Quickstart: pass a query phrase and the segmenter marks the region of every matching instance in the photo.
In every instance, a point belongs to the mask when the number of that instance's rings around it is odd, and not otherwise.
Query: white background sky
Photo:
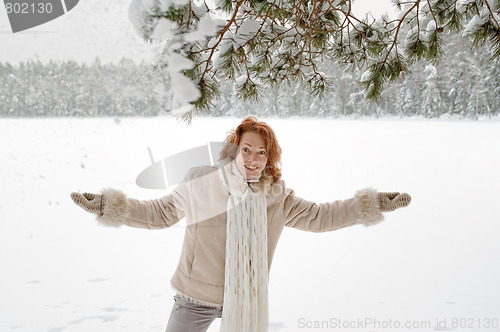
[[[115,0],[111,1],[93,0],[81,0],[76,7],[64,15],[52,21],[25,31],[12,34],[9,21],[3,4],[0,5],[0,62],[9,62],[13,64],[30,59],[38,59],[44,62],[51,60],[67,60],[71,59],[81,62],[91,62],[98,56],[103,63],[119,61],[123,57],[146,61],[151,60],[154,53],[136,34],[128,19],[129,0]],[[371,11],[376,17],[392,9],[391,0],[355,0],[354,5],[354,10],[360,13]]]

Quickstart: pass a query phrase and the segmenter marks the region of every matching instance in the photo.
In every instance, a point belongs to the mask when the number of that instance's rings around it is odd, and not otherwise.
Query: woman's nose
[[[255,153],[251,153],[248,155],[248,159],[246,160],[251,161],[253,162],[257,160],[256,155]]]

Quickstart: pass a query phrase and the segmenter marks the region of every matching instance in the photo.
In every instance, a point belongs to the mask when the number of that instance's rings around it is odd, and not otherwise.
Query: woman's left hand
[[[409,194],[405,193],[394,192],[390,193],[383,192],[379,192],[377,195],[379,201],[380,211],[385,212],[393,211],[399,208],[405,207],[409,205],[411,201],[411,197]]]

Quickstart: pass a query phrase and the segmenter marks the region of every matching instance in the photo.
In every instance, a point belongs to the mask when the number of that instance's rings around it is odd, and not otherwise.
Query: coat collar
[[[248,182],[241,176],[239,176],[233,172],[233,165],[234,160],[225,159],[220,162],[219,166],[218,175],[220,180],[226,188],[230,194],[239,196],[243,196],[249,187],[254,193],[262,193],[266,196],[269,192],[273,180],[272,176],[268,176],[265,170],[262,174],[258,182]]]

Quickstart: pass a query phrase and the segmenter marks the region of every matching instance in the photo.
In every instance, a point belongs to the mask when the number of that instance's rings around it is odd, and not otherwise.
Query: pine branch
[[[492,59],[498,57],[500,52],[500,30],[497,9],[485,0],[477,0],[462,4],[455,0],[418,0],[396,1],[395,5],[402,10],[397,19],[365,17],[361,19],[352,13],[351,0],[291,0],[287,1],[257,0],[220,0],[215,8],[205,0],[201,2],[191,1],[182,8],[170,7],[166,13],[155,7],[143,17],[145,36],[151,36],[158,21],[165,18],[178,25],[167,45],[180,45],[176,50],[169,50],[194,61],[194,67],[183,71],[198,87],[201,93],[200,100],[193,103],[196,112],[210,111],[212,98],[217,98],[219,85],[224,80],[239,81],[235,90],[235,95],[245,99],[257,100],[261,89],[295,81],[304,83],[314,96],[328,93],[329,80],[318,68],[324,58],[340,63],[346,68],[368,70],[371,75],[364,75],[362,84],[367,98],[376,101],[387,84],[395,81],[406,72],[411,64],[422,58],[435,64],[443,55],[443,42],[449,35],[441,33],[464,30],[463,24],[472,22],[479,14],[481,25],[470,29],[470,36],[476,44],[490,43]],[[224,24],[218,25],[213,35],[206,36],[205,40],[192,37],[193,33],[204,34],[197,30],[203,13],[226,16]],[[402,32],[408,32],[407,37],[402,39]],[[165,67],[170,66],[165,59]],[[242,77],[246,77],[242,84]]]

